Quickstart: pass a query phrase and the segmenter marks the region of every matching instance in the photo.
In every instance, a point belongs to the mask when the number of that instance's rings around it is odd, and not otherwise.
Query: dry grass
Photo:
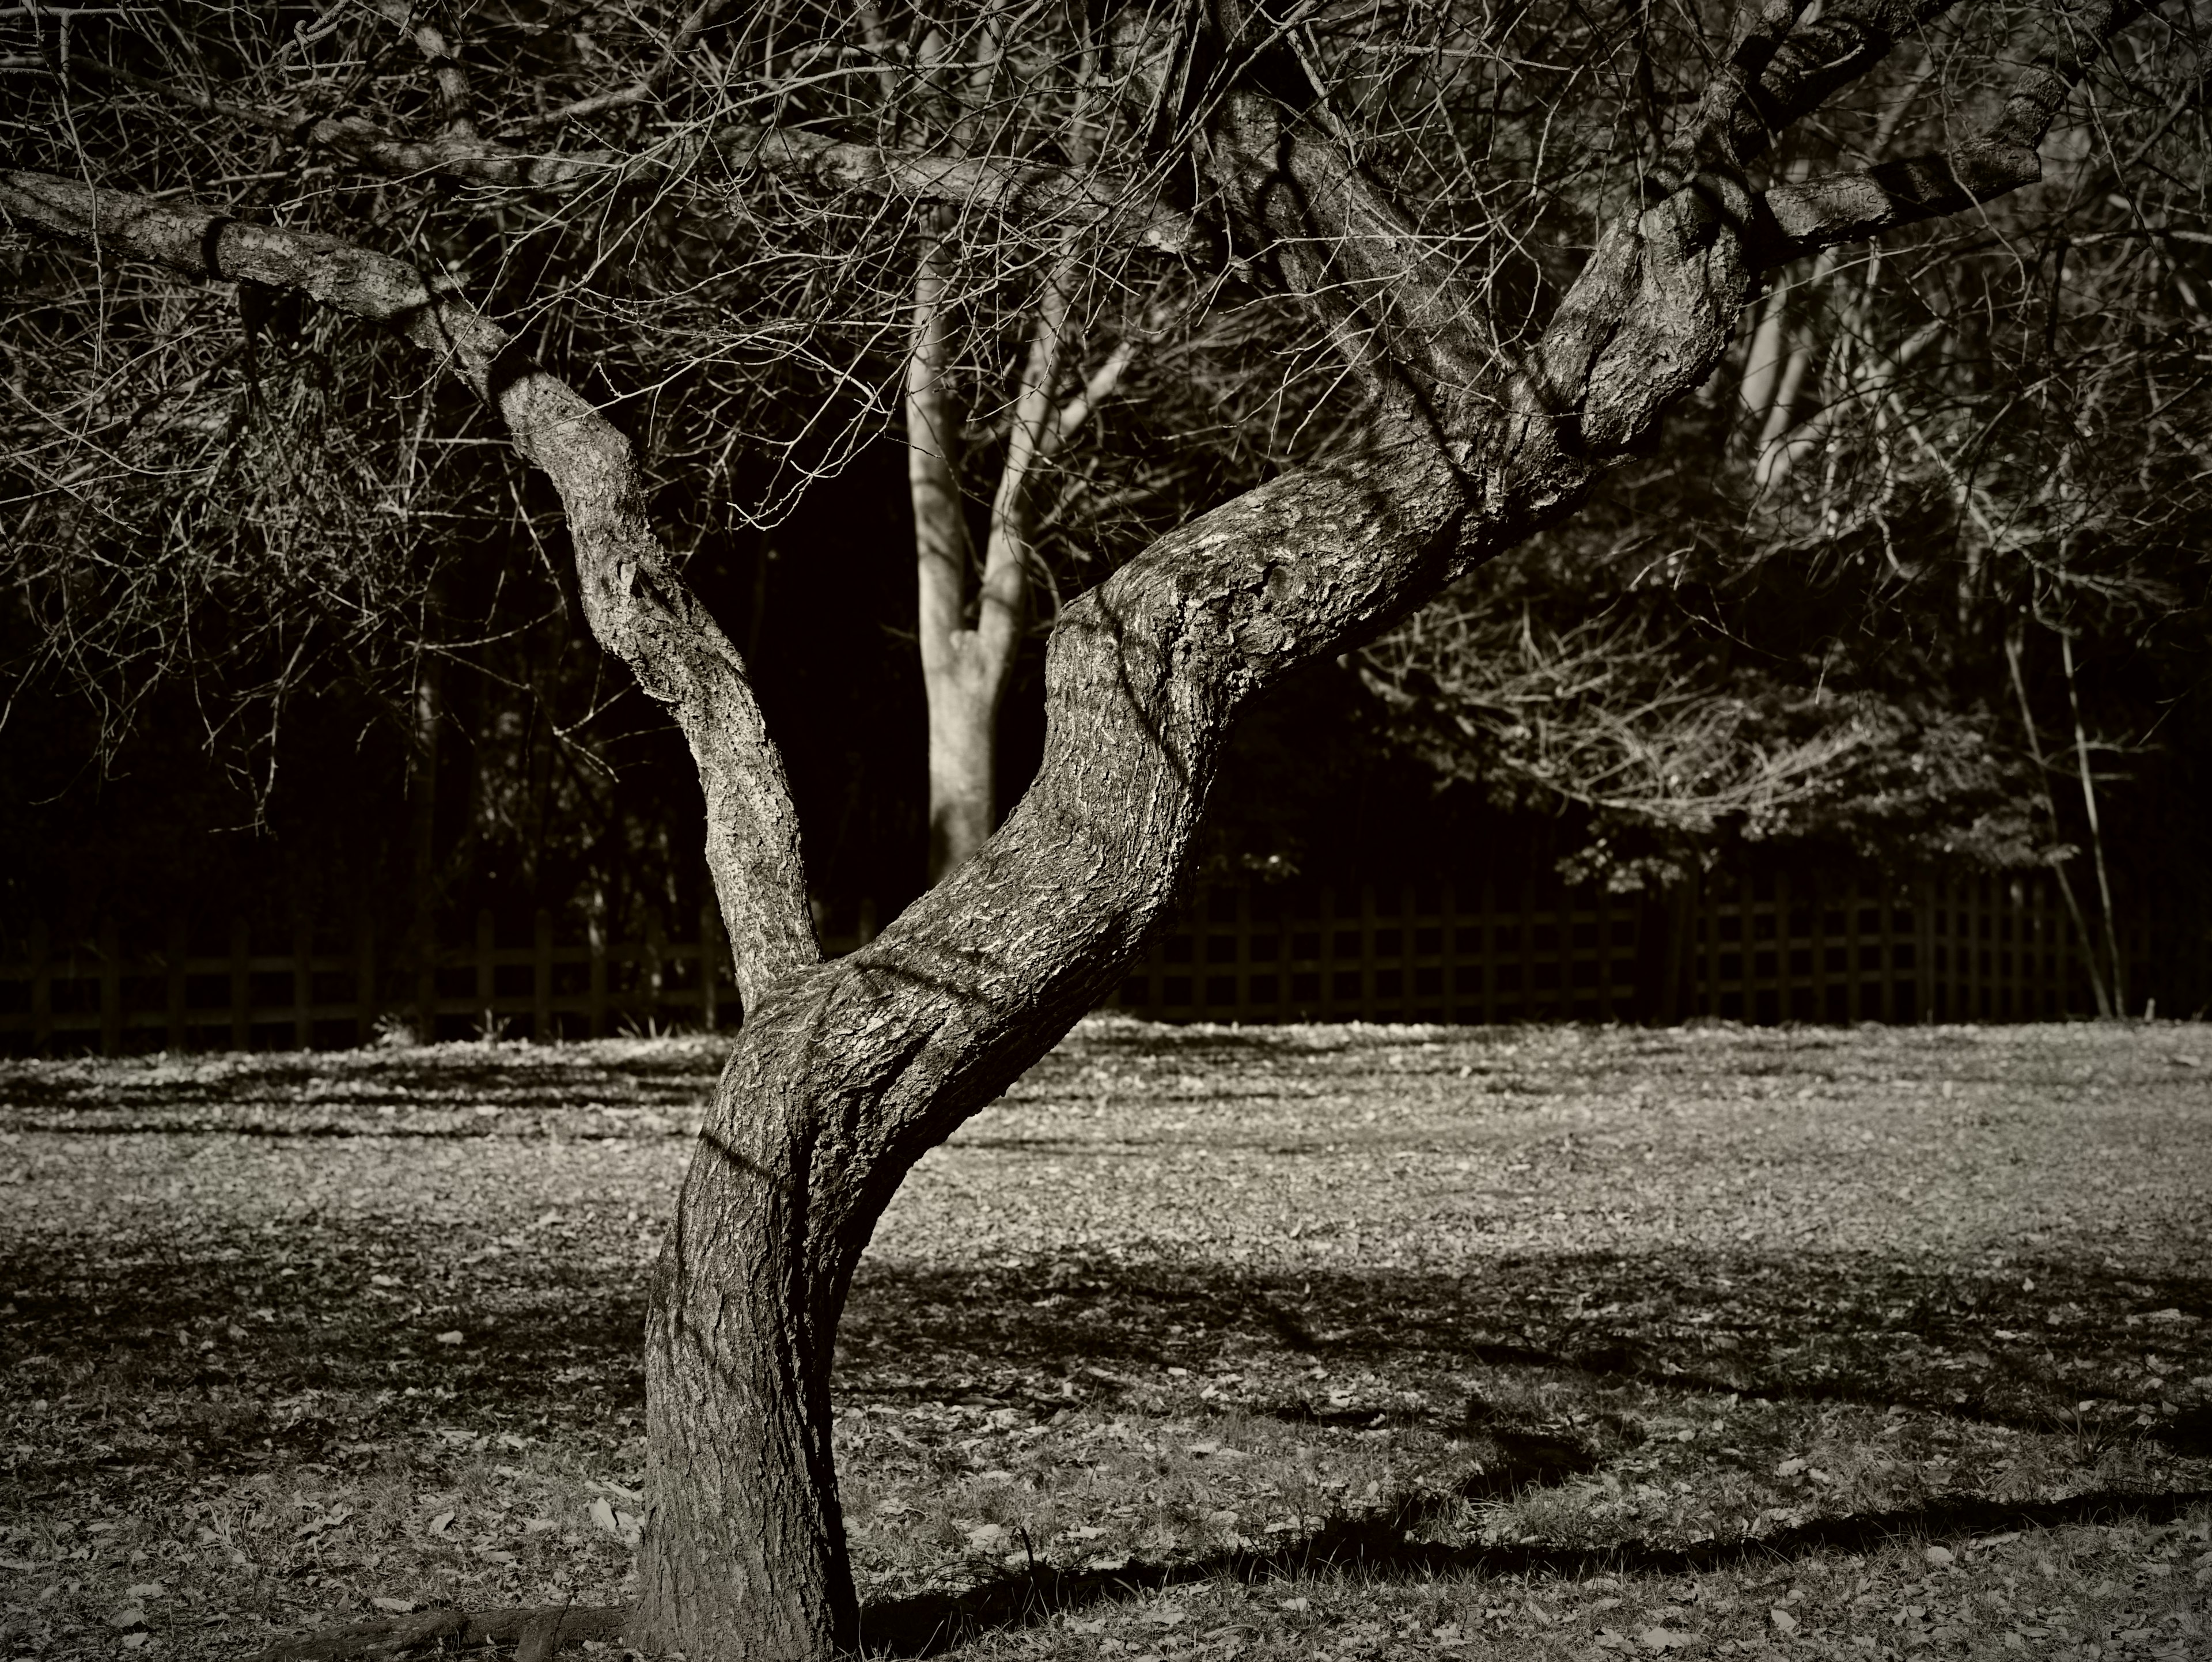
[[[2206,1342],[2212,1034],[2196,1026],[1850,1032],[1160,1028],[1094,1022],[918,1171],[878,1232],[840,1345],[840,1439],[849,1521],[875,1647],[988,1658],[2212,1655],[2212,1345]],[[396,1604],[620,1598],[640,1500],[639,1288],[716,1056],[702,1040],[137,1062],[9,1064],[0,1081],[0,1661],[122,1651],[226,1658],[321,1617]]]

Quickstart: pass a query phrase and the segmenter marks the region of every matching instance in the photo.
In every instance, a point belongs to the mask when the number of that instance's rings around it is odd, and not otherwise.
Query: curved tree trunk
[[[809,1232],[815,1209],[805,1113],[792,1115],[793,1087],[805,1079],[807,1050],[764,1044],[769,1025],[749,1011],[745,1042],[716,1089],[710,1125],[680,1192],[677,1225],[657,1266],[651,1290],[645,1355],[649,1472],[641,1598],[631,1638],[643,1650],[679,1635],[688,1655],[802,1658],[853,1647],[859,1611],[835,1479],[829,1377],[836,1320],[860,1244],[838,1253],[828,1282]]]
[[[1606,228],[1540,343],[1507,372],[1491,365],[1467,295],[1332,142],[1259,93],[1228,93],[1215,149],[1228,192],[1375,393],[1379,435],[1365,451],[1275,480],[1177,530],[1062,612],[1046,655],[1048,740],[1037,779],[1002,828],[866,947],[817,965],[788,792],[738,659],[647,530],[626,444],[597,411],[401,263],[337,243],[30,173],[0,174],[0,210],[58,235],[201,274],[295,287],[447,354],[561,489],[591,627],[675,715],[706,787],[708,846],[748,1017],[711,1105],[652,1288],[647,1357],[652,1491],[635,1640],[703,1662],[826,1658],[855,1638],[856,1605],[832,1470],[828,1376],[841,1306],[873,1226],[913,1163],[1019,1076],[1109,988],[1176,893],[1230,728],[1248,702],[1301,664],[1369,640],[1457,576],[1575,509],[1591,484],[1719,362],[1760,266],[1971,204],[2037,177],[2034,146],[2104,40],[2135,14],[2128,0],[2055,13],[2014,94],[1983,131],[1944,156],[1777,186],[1754,196],[1744,178],[1780,132],[1881,57],[1943,0],[1838,0],[1801,29],[1792,3],[1749,15],[1679,150],[1653,177],[1671,186]]]

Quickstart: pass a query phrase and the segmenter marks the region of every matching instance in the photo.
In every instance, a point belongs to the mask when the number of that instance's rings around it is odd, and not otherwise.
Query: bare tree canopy
[[[0,181],[24,289],[15,329],[17,508],[64,637],[72,581],[135,581],[138,562],[191,556],[191,531],[140,519],[172,477],[230,490],[242,376],[223,314],[173,298],[191,283],[289,294],[398,331],[483,399],[562,496],[584,617],[685,732],[706,788],[708,848],[746,987],[746,1022],[717,1091],[653,1288],[647,1344],[651,1495],[634,1640],[708,1659],[826,1656],[855,1641],[859,1616],[832,1472],[829,1377],[839,1311],[876,1221],[911,1165],[1024,1071],[1107,990],[1177,892],[1231,724],[1298,665],[1370,642],[1441,590],[1577,512],[1605,472],[1650,452],[1668,410],[1711,380],[1769,271],[2036,186],[2061,119],[2097,135],[2119,92],[2190,72],[2196,14],[2112,1],[1955,9],[1936,0],[1775,1],[1758,9],[1535,7],[1505,22],[1474,8],[1390,5],[862,8],[414,10],[368,7],[35,21],[44,70],[10,94],[15,167]],[[1057,611],[1046,663],[1048,737],[1036,781],[988,843],[860,953],[818,963],[787,791],[740,660],[657,537],[635,457],[715,468],[740,446],[820,472],[898,406],[921,259],[943,250],[947,374],[994,389],[1018,435],[1149,317],[1165,335],[1250,307],[1288,428],[1267,478],[1187,519]],[[1066,295],[1071,348],[1051,374],[1009,373],[1044,283]],[[420,389],[422,374],[362,346],[328,362],[369,388]],[[368,468],[330,508],[369,514],[385,484]],[[2109,139],[2065,137],[2068,174],[2102,166]]]

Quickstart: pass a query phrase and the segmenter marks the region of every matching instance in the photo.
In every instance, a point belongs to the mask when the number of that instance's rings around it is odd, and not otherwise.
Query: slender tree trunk
[[[927,721],[928,877],[933,885],[964,861],[989,834],[993,815],[994,704],[964,651],[966,581],[969,546],[958,483],[957,448],[961,417],[952,397],[949,320],[945,310],[951,257],[941,240],[924,249],[916,274],[915,326],[907,367],[905,397],[908,469],[917,566],[918,631]]]
[[[974,624],[966,618],[969,545],[957,478],[958,406],[951,396],[952,371],[946,307],[951,260],[940,240],[925,249],[916,277],[915,327],[908,361],[905,398],[908,473],[917,558],[918,630],[927,713],[930,881],[936,884],[969,859],[996,825],[997,727],[1028,607],[1033,472],[1063,428],[1052,396],[1066,358],[1069,294],[1077,276],[1071,261],[1060,261],[1045,283],[994,502]],[[1076,420],[1090,405],[1088,388],[1075,403]],[[1109,362],[1116,376],[1127,356],[1119,354]]]
[[[2021,629],[2016,627],[2007,631],[2006,649],[2010,674],[2055,839],[2058,834],[2059,819],[2056,797],[2051,784],[2050,773],[2026,688],[2021,663],[2023,642]],[[2084,962],[2089,976],[2094,1000],[2100,1019],[2110,1019],[2115,1014],[2111,990],[2099,958],[2094,939],[2063,861],[2054,859],[2051,866],[2077,936],[2082,943]]]
[[[436,786],[440,751],[441,661],[434,654],[424,654],[419,664],[412,706],[407,776],[409,801],[410,913],[407,928],[408,957],[415,977],[413,1028],[418,1043],[435,1042],[435,999],[436,916],[440,886],[436,865]]]

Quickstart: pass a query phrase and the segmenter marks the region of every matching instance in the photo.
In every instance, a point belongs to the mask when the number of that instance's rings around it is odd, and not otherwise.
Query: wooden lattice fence
[[[1508,1023],[1526,1020],[1669,1020],[1701,1014],[1760,1023],[2056,1019],[2094,1012],[2081,944],[2049,881],[2036,877],[1919,886],[1904,892],[1788,880],[1708,886],[1674,908],[1638,898],[1498,885],[1214,885],[1158,935],[1108,1003],[1135,1015],[1176,1021],[1346,1020]],[[112,924],[90,941],[57,944],[40,924],[0,958],[0,1045],[18,1051],[312,1048],[365,1044],[398,1026],[416,1033],[547,1039],[735,1025],[741,1019],[716,916],[706,908],[685,935],[651,927],[637,940],[617,941],[589,925],[564,939],[543,911],[526,938],[501,935],[490,913],[479,915],[471,938],[424,952],[380,943],[365,923],[341,939],[301,928],[278,944],[234,922],[224,951],[174,925],[159,945],[125,941]],[[873,935],[876,908],[862,903],[824,942],[834,953]]]

